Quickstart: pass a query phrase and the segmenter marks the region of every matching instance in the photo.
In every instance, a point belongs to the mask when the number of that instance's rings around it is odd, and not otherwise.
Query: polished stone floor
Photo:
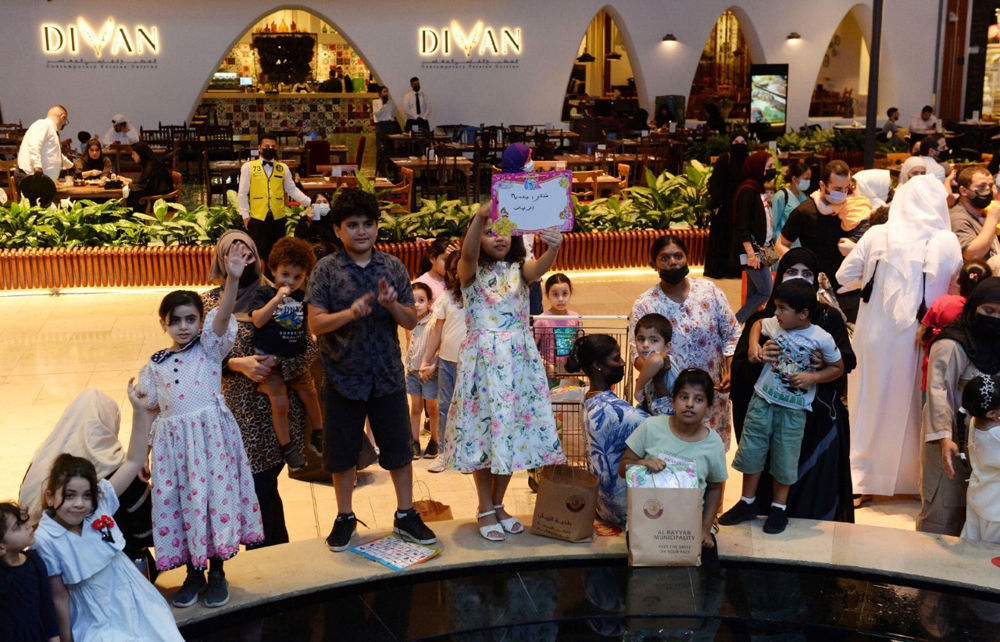
[[[69,403],[83,388],[92,387],[105,391],[123,405],[122,440],[126,444],[132,414],[125,395],[126,385],[152,353],[168,345],[156,319],[157,306],[165,291],[120,291],[0,296],[0,409],[0,433],[4,436],[0,454],[0,500],[15,497],[30,457]],[[572,275],[575,289],[571,306],[584,315],[626,315],[637,295],[652,284],[656,277],[644,270]],[[280,485],[292,541],[326,536],[337,512],[331,485],[297,481],[281,476]],[[425,483],[417,488],[418,497],[428,494],[449,505],[456,519],[473,518],[476,503],[472,477],[455,472],[427,473],[430,460],[421,460],[414,465],[416,479]],[[389,528],[395,500],[388,474],[373,466],[361,475],[355,502],[356,515],[373,529]],[[919,502],[910,496],[879,500],[857,512],[857,523],[913,530]],[[528,488],[525,474],[518,473],[511,484],[506,505],[511,513],[524,515],[533,512],[534,495]],[[739,281],[719,282],[732,303],[739,299]],[[739,484],[729,483],[724,504],[728,506],[739,497]],[[606,320],[611,326],[621,321]]]

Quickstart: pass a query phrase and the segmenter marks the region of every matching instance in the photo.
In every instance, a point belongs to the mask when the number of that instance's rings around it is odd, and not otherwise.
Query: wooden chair
[[[630,176],[630,166],[626,164],[622,163],[617,165],[617,174],[620,181],[620,189],[624,189],[628,187],[629,180]]]
[[[153,214],[153,205],[157,200],[161,199],[172,202],[177,202],[181,199],[182,193],[182,174],[173,170],[171,173],[173,181],[173,191],[167,194],[146,196],[139,199],[139,203],[146,206],[145,212],[148,216]]]
[[[12,174],[8,179],[10,198],[9,202],[14,203],[20,200],[18,195],[16,182],[15,178]]]
[[[366,141],[366,136],[362,135],[359,138],[355,158],[355,164],[361,168],[363,159]]]
[[[331,163],[330,144],[328,140],[313,140],[305,142],[304,147],[308,155],[308,160],[304,175],[307,176],[314,176],[322,174],[319,165],[327,165]]]
[[[470,187],[463,171],[458,168],[457,162],[460,155],[457,148],[449,144],[442,144],[434,146],[435,160],[424,173],[425,181],[423,191],[425,195],[440,194],[454,198],[463,198],[468,202]]]
[[[413,169],[404,167],[400,168],[401,182],[395,185],[386,192],[384,199],[405,208],[407,212],[412,211],[412,206],[414,175]]]
[[[580,200],[594,200],[597,189],[597,176],[601,173],[595,170],[593,171],[587,171],[573,172],[573,176],[572,193]]]
[[[535,161],[535,171],[556,171],[567,168],[566,161],[544,160]]]
[[[890,165],[901,164],[907,160],[911,155],[908,153],[887,153],[887,158]]]

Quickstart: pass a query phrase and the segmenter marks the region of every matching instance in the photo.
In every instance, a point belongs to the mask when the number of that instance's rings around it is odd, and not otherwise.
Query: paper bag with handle
[[[627,523],[629,562],[631,566],[701,566],[702,526],[702,491],[698,488],[650,488],[628,487],[627,491],[628,503],[628,514]]]
[[[415,487],[419,484],[423,485],[423,498],[413,502],[414,508],[420,515],[424,522],[445,521],[454,519],[450,506],[443,503],[432,498],[427,484],[420,480],[418,480],[413,483]]]
[[[598,481],[596,476],[584,470],[564,465],[557,465],[544,468],[539,476],[539,486],[530,532],[534,534],[572,542],[591,541],[593,534],[593,523],[595,518],[598,492]]]

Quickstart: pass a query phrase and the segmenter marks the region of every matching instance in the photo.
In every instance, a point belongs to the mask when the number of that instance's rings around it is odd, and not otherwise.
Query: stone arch
[[[724,10],[713,24],[712,29],[706,38],[705,45],[693,78],[688,96],[687,117],[697,119],[703,118],[703,105],[710,100],[720,102],[720,108],[724,116],[732,118],[732,114],[744,116],[739,110],[744,110],[749,103],[749,64],[765,62],[764,50],[759,36],[748,13],[739,5],[732,5]],[[731,52],[731,56],[721,63],[706,60],[706,50],[710,49],[710,41],[720,26],[725,26],[727,14],[731,14],[735,22],[737,41]],[[707,71],[711,65],[737,66],[739,70],[730,74],[734,81],[731,91],[728,83],[718,83],[719,73]],[[727,100],[732,106],[726,105]],[[718,46],[714,47],[718,51]]]

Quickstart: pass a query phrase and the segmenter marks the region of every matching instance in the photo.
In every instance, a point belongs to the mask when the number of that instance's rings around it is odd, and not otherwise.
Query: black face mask
[[[277,157],[277,149],[273,148],[265,148],[261,150],[261,155],[263,159],[271,161],[275,160]]]
[[[730,152],[731,156],[739,158],[746,158],[748,155],[748,145],[744,143],[733,143],[730,148]]]
[[[985,189],[972,192],[968,197],[970,204],[977,209],[985,209],[992,202],[993,198],[992,190],[989,188],[985,188]]]
[[[421,88],[422,87],[418,84],[413,87],[413,91],[416,92],[420,92]]]
[[[941,161],[947,161],[950,157],[951,151],[950,149],[946,149],[938,152],[937,159]]]
[[[671,285],[676,285],[683,281],[689,274],[689,269],[687,265],[683,266],[683,267],[671,270],[667,269],[662,269],[658,271],[658,273],[661,279]]]
[[[388,98],[387,96],[381,96],[381,100],[384,105],[387,102]]]
[[[1000,317],[996,317],[988,316],[978,312],[972,325],[972,331],[982,336],[1000,336]]]
[[[239,288],[245,288],[253,285],[258,282],[260,278],[255,269],[248,266],[244,271],[239,280]]]
[[[770,182],[774,180],[776,176],[776,168],[771,168],[764,171],[764,183]]]
[[[603,366],[607,371],[605,378],[605,383],[610,386],[618,383],[623,380],[625,373],[625,369],[624,364],[620,366]]]

